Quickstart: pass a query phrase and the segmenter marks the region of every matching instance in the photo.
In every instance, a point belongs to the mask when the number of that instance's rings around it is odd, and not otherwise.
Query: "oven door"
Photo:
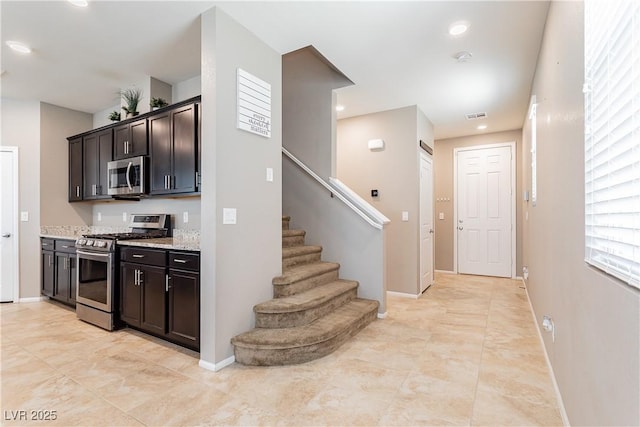
[[[108,195],[141,195],[145,193],[145,156],[128,159],[108,162]]]
[[[114,280],[115,276],[114,255],[111,251],[110,253],[86,252],[81,250],[77,250],[77,258],[78,262],[77,271],[77,294],[76,299],[77,303],[96,308],[105,312],[109,313],[113,312]]]

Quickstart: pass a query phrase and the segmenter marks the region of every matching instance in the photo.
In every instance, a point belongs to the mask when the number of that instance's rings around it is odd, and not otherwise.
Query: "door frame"
[[[454,181],[453,194],[453,272],[458,274],[458,235],[457,231],[458,217],[458,180],[457,176],[458,172],[458,153],[464,151],[470,151],[497,148],[509,147],[511,151],[511,278],[516,278],[516,191],[516,145],[515,141],[509,142],[463,147],[454,148],[453,157],[453,177]]]
[[[422,283],[422,258],[424,254],[422,252],[422,234],[421,215],[423,207],[422,192],[422,177],[420,177],[419,186],[419,212],[418,216],[419,228],[419,270],[418,295],[422,294],[425,291],[435,282],[435,232],[431,235],[432,247],[431,280],[431,283],[423,290],[421,289]],[[432,210],[431,214],[432,218],[432,230],[435,230],[435,212],[434,193],[435,189],[434,180],[434,166],[433,155],[421,150],[420,149],[418,159],[418,170],[420,174],[422,159],[424,159],[431,163],[431,202]]]
[[[20,278],[19,263],[20,256],[19,247],[19,225],[18,221],[19,194],[19,151],[17,146],[0,146],[0,151],[4,152],[8,152],[12,154],[13,172],[13,197],[14,215],[11,233],[15,237],[13,240],[13,250],[15,255],[13,268],[15,273],[13,279],[13,302],[15,303],[19,301],[19,276]]]

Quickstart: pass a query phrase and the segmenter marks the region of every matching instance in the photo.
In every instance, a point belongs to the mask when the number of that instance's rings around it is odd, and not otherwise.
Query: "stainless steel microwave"
[[[146,194],[148,190],[148,175],[147,159],[144,155],[127,159],[112,161],[108,162],[107,170],[108,172],[108,194],[115,196],[140,196]]]

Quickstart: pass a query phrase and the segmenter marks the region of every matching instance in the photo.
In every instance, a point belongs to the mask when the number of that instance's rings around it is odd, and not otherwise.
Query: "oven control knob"
[[[106,247],[106,242],[104,241],[95,241],[94,246],[102,248]]]
[[[80,239],[76,242],[80,245],[84,245],[86,243],[86,239]]]
[[[93,246],[94,242],[93,240],[87,240],[86,242],[86,246]]]

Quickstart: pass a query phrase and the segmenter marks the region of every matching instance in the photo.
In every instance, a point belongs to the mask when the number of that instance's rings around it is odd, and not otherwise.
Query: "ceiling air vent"
[[[476,113],[471,113],[465,114],[467,120],[472,120],[485,118],[487,117],[487,113],[485,112],[478,112]]]

